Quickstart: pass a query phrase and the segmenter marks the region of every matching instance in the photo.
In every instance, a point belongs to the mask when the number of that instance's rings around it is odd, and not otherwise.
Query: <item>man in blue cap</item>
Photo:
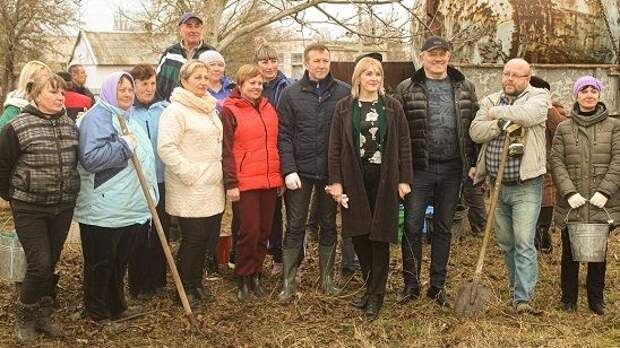
[[[180,18],[178,24],[181,41],[171,46],[165,50],[160,60],[157,68],[156,93],[157,100],[168,100],[174,88],[178,86],[179,80],[179,72],[182,65],[189,59],[197,59],[202,52],[210,50],[215,50],[215,48],[204,43],[202,30],[203,28],[203,22],[201,18],[191,12],[186,12]]]

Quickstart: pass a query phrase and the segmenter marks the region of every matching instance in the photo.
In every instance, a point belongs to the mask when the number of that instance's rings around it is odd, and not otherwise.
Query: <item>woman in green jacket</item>
[[[38,78],[51,73],[51,71],[47,65],[39,61],[30,61],[24,65],[20,73],[17,89],[9,93],[6,98],[2,115],[0,117],[0,130],[7,123],[21,113],[22,108],[28,105],[26,86]]]
[[[614,221],[620,221],[620,195],[618,191],[620,184],[620,121],[610,117],[605,106],[599,99],[603,87],[601,82],[592,76],[583,76],[576,81],[573,90],[576,101],[569,119],[559,124],[553,140],[550,164],[557,189],[557,203],[554,209],[554,220],[557,227],[561,229],[562,241],[562,255],[561,268],[562,308],[566,311],[574,311],[577,305],[579,262],[573,260],[570,237],[566,227],[566,223],[607,223],[610,215]],[[587,295],[589,307],[595,314],[602,315],[606,312],[603,294],[605,280],[606,262],[588,262],[587,287]]]

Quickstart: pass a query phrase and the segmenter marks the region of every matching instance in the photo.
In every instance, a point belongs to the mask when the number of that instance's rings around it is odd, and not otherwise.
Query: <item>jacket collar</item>
[[[447,70],[447,74],[449,79],[454,82],[460,82],[465,80],[465,76],[457,69],[450,65],[448,65]],[[412,82],[416,83],[420,83],[424,82],[427,78],[424,71],[423,67],[414,72],[411,78]]]
[[[244,107],[263,108],[264,104],[268,102],[267,98],[262,95],[259,98],[257,103],[253,104],[241,96],[239,89],[236,86],[231,92],[224,102],[224,106],[233,104],[237,107]]]
[[[314,87],[312,84],[312,82],[309,77],[308,71],[306,70],[301,80],[299,81],[302,87],[302,90],[307,91],[312,91]],[[330,71],[323,81],[324,81],[326,90],[330,90],[335,81]]]

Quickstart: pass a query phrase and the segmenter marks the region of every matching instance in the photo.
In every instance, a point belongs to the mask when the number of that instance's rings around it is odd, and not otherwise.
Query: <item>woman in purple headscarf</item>
[[[78,152],[81,186],[74,217],[80,224],[80,232],[84,261],[84,317],[92,321],[115,320],[131,314],[137,309],[128,310],[125,300],[123,280],[136,233],[149,227],[151,217],[134,168],[130,161],[131,156],[138,156],[153,198],[157,202],[158,196],[154,154],[149,138],[138,122],[132,118],[134,94],[134,81],[128,73],[118,72],[108,76],[102,85],[101,94],[96,103],[78,122],[80,135]],[[129,133],[123,136],[119,122],[121,116],[126,119]]]

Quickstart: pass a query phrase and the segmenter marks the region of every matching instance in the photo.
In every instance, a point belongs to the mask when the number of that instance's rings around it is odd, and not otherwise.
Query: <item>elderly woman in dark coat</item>
[[[328,161],[330,187],[325,188],[342,207],[342,238],[352,237],[366,283],[366,293],[359,299],[352,305],[365,311],[367,319],[371,321],[376,319],[383,302],[389,268],[389,243],[397,243],[398,202],[409,192],[412,179],[410,137],[403,109],[397,100],[386,95],[383,86],[383,70],[380,62],[371,58],[363,58],[355,66],[352,81],[352,95],[343,99],[337,104],[331,127]]]
[[[569,223],[605,223],[609,220],[608,211],[614,221],[620,221],[620,121],[609,117],[605,104],[599,101],[603,86],[600,81],[590,76],[583,76],[576,81],[573,90],[576,102],[571,112],[570,118],[559,125],[553,140],[550,164],[558,192],[554,215],[555,225],[562,230],[562,255],[561,268],[562,308],[566,311],[574,311],[577,305],[579,262],[573,260],[569,236],[566,225],[567,217]],[[587,293],[589,308],[595,313],[602,316],[605,312],[605,305],[603,295],[606,266],[606,262],[588,262]]]

